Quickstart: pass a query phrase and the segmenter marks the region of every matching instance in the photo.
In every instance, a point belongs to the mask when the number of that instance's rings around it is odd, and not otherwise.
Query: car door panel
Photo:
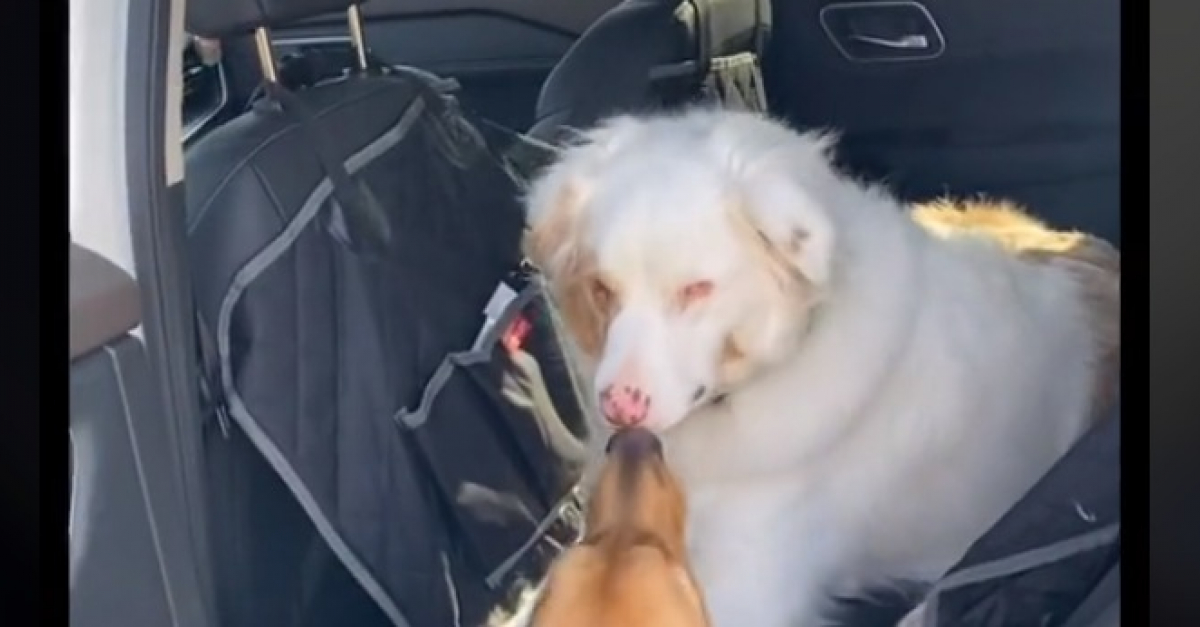
[[[863,57],[850,59],[838,45],[850,37],[875,34],[894,42],[910,29],[922,28],[885,13],[888,6],[917,4],[910,2],[837,2],[798,0],[777,3],[772,51],[768,58],[767,85],[775,109],[801,128],[832,127],[842,132],[841,154],[851,169],[885,181],[907,198],[921,198],[939,194],[972,195],[979,193],[1014,197],[1056,225],[1090,229],[1119,243],[1119,5],[1117,0],[1041,2],[1033,0],[960,2],[956,0],[925,0],[919,4],[933,19],[945,46],[932,58],[908,59],[884,46],[859,47]],[[848,10],[863,17],[853,26],[829,18],[829,11]]]
[[[132,333],[140,323],[138,285],[122,270],[96,253],[71,244],[70,343],[70,465],[69,546],[70,610],[73,625],[169,625],[206,627],[208,618],[199,590],[181,492],[174,482],[178,465],[166,434],[168,421],[161,408],[141,340]]]
[[[71,365],[71,418],[72,486],[70,536],[71,615],[78,624],[104,625],[109,619],[127,625],[170,625],[174,622],[154,543],[155,527],[146,509],[140,484],[143,479],[129,431],[129,414],[146,410],[139,406],[145,393],[144,360],[136,340],[127,337],[88,354]]]

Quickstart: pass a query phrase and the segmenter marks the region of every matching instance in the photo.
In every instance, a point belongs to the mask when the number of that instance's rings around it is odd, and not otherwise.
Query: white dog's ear
[[[586,243],[585,188],[582,181],[568,177],[564,167],[557,166],[532,185],[527,200],[529,228],[524,243],[525,255],[543,271],[561,316],[571,331],[576,345],[584,357],[593,359],[599,356],[607,329],[609,311],[605,304],[597,302],[593,282],[596,271],[595,254]]]
[[[836,138],[830,133],[797,134],[778,126],[767,125],[758,119],[744,122],[729,143],[735,146],[730,157],[731,168],[739,183],[732,205],[739,230],[764,254],[784,286],[799,280],[819,288],[829,280],[835,243],[835,227],[832,216],[836,209],[838,192],[844,185],[832,167],[831,154]]]
[[[784,287],[797,281],[819,288],[826,284],[830,275],[835,242],[835,230],[826,208],[821,206],[805,191],[787,181],[769,181],[764,177],[758,180],[762,184],[732,203],[735,226],[751,247],[756,249]]]
[[[592,129],[580,134],[571,145],[561,151],[557,161],[547,169],[533,182],[526,195],[526,208],[529,230],[526,240],[526,254],[547,272],[553,272],[560,266],[569,265],[569,256],[577,243],[571,238],[580,236],[584,205],[595,181],[594,174],[612,155],[620,145],[639,133],[644,122],[633,116],[617,115],[605,120]]]
[[[525,252],[533,263],[552,276],[569,266],[575,244],[574,239],[578,237],[582,198],[581,188],[577,182],[568,180],[559,172],[551,172],[543,179],[534,184],[526,199],[527,220],[529,228],[525,240]]]

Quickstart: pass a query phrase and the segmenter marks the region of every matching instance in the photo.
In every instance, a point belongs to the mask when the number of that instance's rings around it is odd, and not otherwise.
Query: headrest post
[[[347,15],[351,42],[356,54],[356,58],[359,68],[364,71],[368,69],[368,64],[362,16],[358,4],[352,4],[347,10]]]
[[[257,27],[254,32],[254,37],[258,56],[264,79],[272,83],[278,83],[278,78],[272,45],[268,31],[266,27]]]

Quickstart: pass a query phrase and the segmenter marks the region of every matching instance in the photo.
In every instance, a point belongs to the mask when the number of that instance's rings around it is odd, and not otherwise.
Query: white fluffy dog
[[[689,551],[717,627],[806,627],[821,624],[830,594],[850,594],[900,580],[931,581],[941,574],[1084,432],[1114,373],[1118,336],[1119,257],[1113,249],[1089,237],[1055,232],[1003,205],[932,206],[910,211],[885,191],[842,177],[829,163],[830,138],[797,132],[753,114],[696,110],[677,115],[615,118],[591,132],[539,178],[529,192],[529,255],[543,268],[595,386],[596,402],[613,425],[642,424],[662,434],[670,462],[684,482],[689,504]]]

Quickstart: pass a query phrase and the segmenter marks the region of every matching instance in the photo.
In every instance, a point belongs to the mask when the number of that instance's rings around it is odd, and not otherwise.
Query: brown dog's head
[[[688,569],[685,544],[686,504],[682,489],[666,465],[659,439],[647,430],[631,429],[616,432],[609,441],[606,463],[588,509],[586,534],[582,542],[565,553],[552,569],[532,618],[532,627],[706,627],[709,623],[701,594]]]

